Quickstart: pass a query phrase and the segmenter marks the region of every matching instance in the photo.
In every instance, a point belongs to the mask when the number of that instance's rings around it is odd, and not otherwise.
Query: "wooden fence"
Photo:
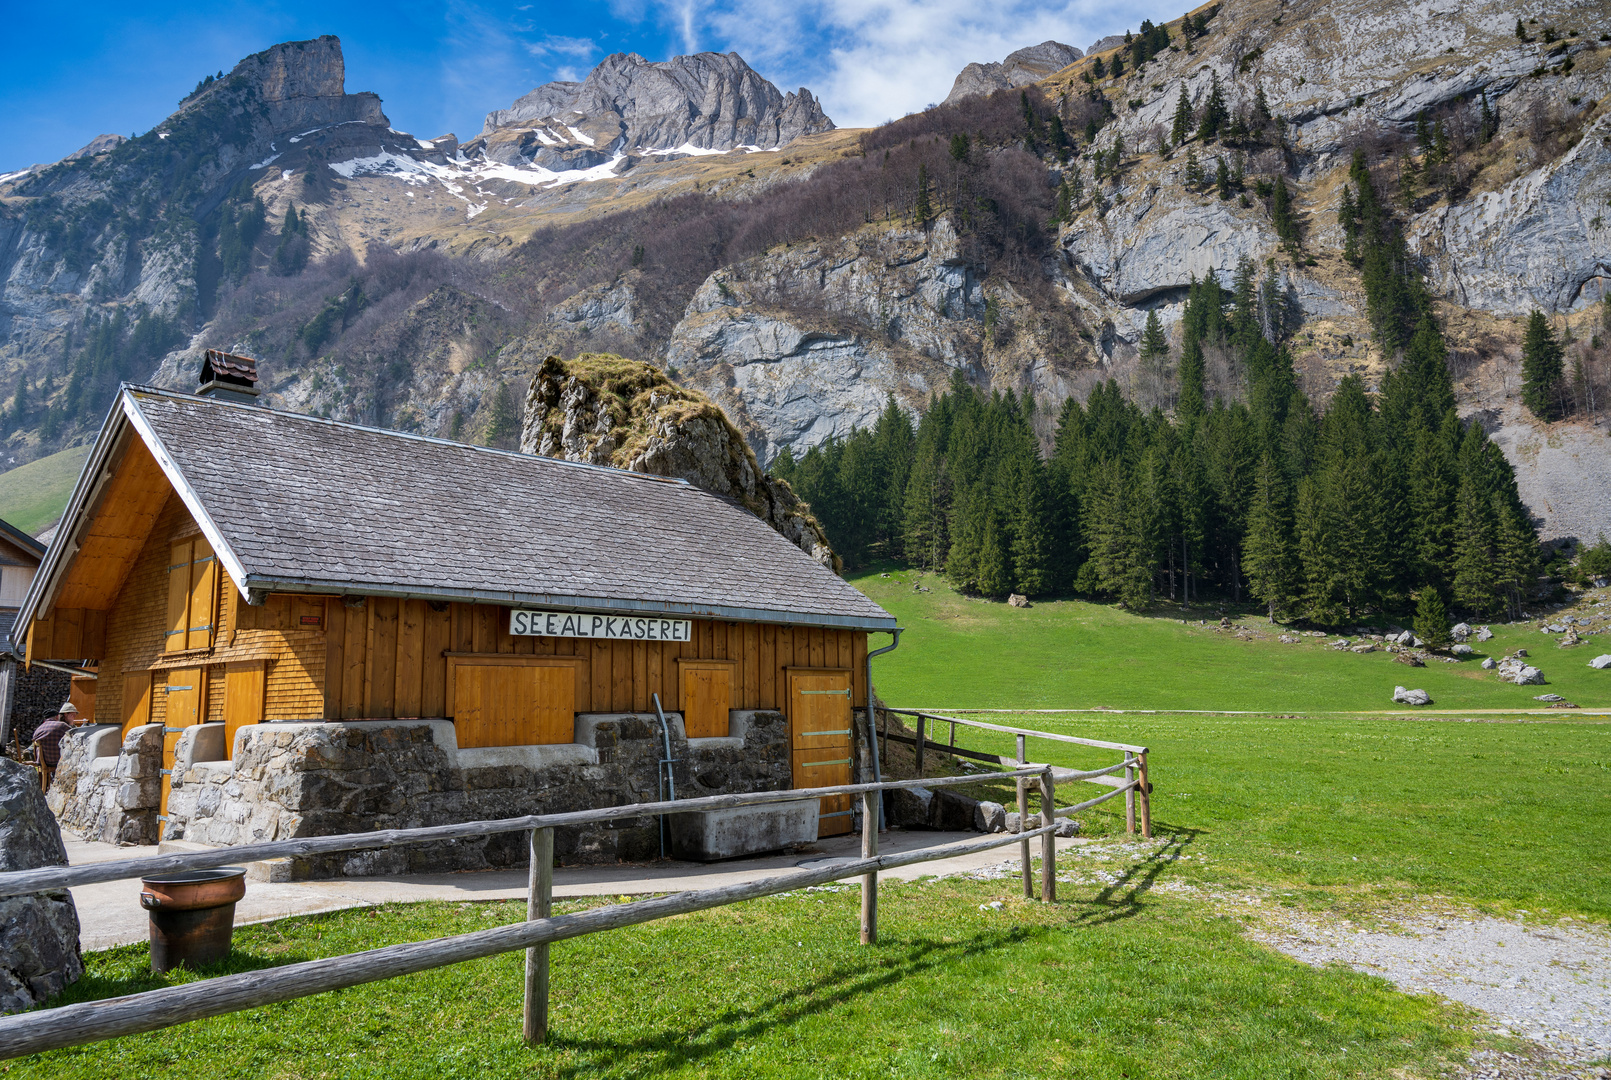
[[[1138,801],[1142,836],[1151,839],[1150,796],[1152,788],[1148,778],[1148,747],[1082,738],[1024,728],[1005,726],[913,710],[882,708],[882,733],[887,757],[888,741],[914,745],[917,775],[923,777],[925,752],[930,748],[951,756],[1022,768],[1028,763],[1026,740],[1037,739],[1121,752],[1124,758],[1117,765],[1087,772],[1056,769],[1058,782],[1081,781],[1105,785],[1114,789],[1110,793],[1056,812],[1061,817],[1096,805],[1121,794],[1125,795],[1127,832],[1136,833]],[[1016,759],[956,746],[956,731],[959,726],[1013,735],[1016,740]],[[916,718],[915,736],[890,732],[890,713]],[[948,743],[934,743],[928,738],[927,727],[929,721],[950,724]],[[1024,785],[1020,782],[1018,797],[1020,820],[1027,820],[1027,798]],[[1123,779],[1112,774],[1123,771]]]
[[[878,855],[877,804],[883,790],[974,784],[982,777],[964,776],[718,796],[404,830],[394,830],[243,845],[203,852],[0,874],[0,897],[175,871],[194,870],[277,857],[380,848],[517,831],[529,832],[531,858],[527,921],[492,929],[214,978],[125,996],[0,1017],[0,1060],[138,1033],[517,950],[526,949],[523,1035],[532,1045],[546,1040],[548,1024],[548,946],[554,942],[852,877],[861,877],[860,941],[870,945],[877,937],[877,875],[886,870],[1022,843],[1024,895],[1034,898],[1029,841],[1041,838],[1041,900],[1054,903],[1056,896],[1054,820],[1044,820],[1038,828],[890,855]],[[743,883],[606,906],[563,916],[551,915],[553,829],[625,818],[758,805],[833,795],[860,795],[864,803],[861,859]],[[1090,773],[1071,773],[1042,765],[1022,765],[996,775],[1018,781],[1021,809],[1027,813],[1028,784],[1038,782],[1041,808],[1052,808],[1051,818],[1066,816],[1103,799],[1056,810],[1055,779],[1090,779],[1113,772],[1123,764]]]

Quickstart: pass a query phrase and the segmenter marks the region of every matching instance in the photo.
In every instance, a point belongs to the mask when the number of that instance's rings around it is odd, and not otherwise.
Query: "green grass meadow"
[[[1496,652],[1526,643],[1558,691],[1586,709],[1530,714],[1538,688],[1505,687],[1469,663],[1420,669],[1304,644],[1241,640],[1166,616],[1136,617],[1097,604],[1045,603],[1024,611],[959,597],[930,577],[916,594],[906,573],[857,581],[908,627],[900,649],[874,661],[880,694],[894,706],[1163,711],[988,714],[979,719],[1149,747],[1156,840],[1146,845],[1126,836],[1120,799],[1079,815],[1086,843],[1061,856],[1058,904],[1022,900],[1016,878],[881,883],[879,944],[857,945],[859,891],[853,885],[808,890],[561,943],[553,948],[552,1041],[532,1050],[519,1041],[522,956],[509,955],[0,1065],[3,1080],[205,1075],[210,1078],[711,1077],[1433,1078],[1497,1038],[1479,1014],[1340,966],[1310,967],[1248,939],[1244,899],[1354,921],[1433,904],[1532,920],[1611,921],[1611,719],[1587,707],[1607,703],[1611,674],[1585,667],[1600,641],[1562,652],[1535,630],[1497,626]],[[523,902],[399,904],[238,928],[236,954],[215,975],[473,930],[524,918]],[[144,945],[90,954],[89,972],[60,1002],[112,997],[198,977],[150,974]],[[1030,757],[1079,768],[1111,763],[1112,752],[1032,740]],[[1388,699],[1394,683],[1422,686],[1456,712],[1396,712]],[[1012,737],[962,728],[959,745],[1010,754]],[[891,776],[911,773],[911,749],[892,743],[884,759]],[[1010,803],[1010,787],[983,775],[972,790]],[[1103,790],[1080,783],[1059,790],[1065,805]],[[1186,714],[1186,709],[1249,710],[1253,715]],[[931,755],[930,770],[959,770]]]
[[[0,473],[0,518],[32,536],[60,518],[89,451],[89,446],[73,447]]]
[[[1402,711],[1391,699],[1395,685],[1427,689],[1437,710],[1525,710],[1542,708],[1533,696],[1552,691],[1585,708],[1611,706],[1611,671],[1588,668],[1590,658],[1611,651],[1611,636],[1592,637],[1573,649],[1558,649],[1556,637],[1538,632],[1536,623],[1491,626],[1496,636],[1467,661],[1408,667],[1384,652],[1357,655],[1324,647],[1336,636],[1283,645],[1276,638],[1287,630],[1256,614],[1225,608],[1235,621],[1267,638],[1246,642],[1216,628],[1219,608],[1199,606],[1186,610],[1163,603],[1146,615],[1133,615],[1112,605],[1073,600],[1039,602],[1025,609],[959,595],[938,575],[883,569],[851,579],[860,589],[897,617],[905,629],[898,650],[875,660],[874,678],[882,698],[896,707],[1042,709],[1248,710],[1279,713]],[[1479,666],[1483,656],[1499,657],[1519,647],[1529,649],[1530,662],[1545,672],[1549,686],[1507,685]]]

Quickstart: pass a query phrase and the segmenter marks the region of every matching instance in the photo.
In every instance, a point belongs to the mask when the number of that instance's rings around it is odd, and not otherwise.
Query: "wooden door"
[[[165,718],[159,813],[159,820],[166,820],[176,746],[184,729],[200,722],[204,689],[204,670],[198,667],[168,670],[165,688]]]
[[[506,664],[484,665],[460,662],[454,668],[454,725],[459,748],[570,743],[574,741],[575,675],[571,667]]]
[[[224,700],[225,746],[226,758],[233,760],[233,746],[236,734],[240,727],[261,722],[264,715],[266,676],[266,660],[231,662],[226,666]]]
[[[125,739],[132,728],[150,723],[152,691],[152,673],[148,671],[128,673],[124,675],[121,708],[122,734]]]
[[[793,671],[789,673],[789,717],[793,784],[797,789],[851,784],[852,734],[851,675],[848,670]],[[822,797],[818,831],[819,838],[847,833],[854,828],[851,795]]]

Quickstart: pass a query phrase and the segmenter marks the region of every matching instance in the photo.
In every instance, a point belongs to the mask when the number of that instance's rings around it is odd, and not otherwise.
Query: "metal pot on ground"
[[[223,867],[212,869],[153,875],[142,879],[141,906],[148,911],[152,971],[162,973],[182,964],[193,970],[224,959],[231,952],[234,908],[245,892],[244,867]]]

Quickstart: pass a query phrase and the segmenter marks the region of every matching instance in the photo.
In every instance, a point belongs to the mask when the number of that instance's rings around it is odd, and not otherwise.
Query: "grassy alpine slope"
[[[1456,664],[1432,662],[1423,668],[1404,666],[1383,652],[1358,655],[1326,647],[1337,637],[1302,638],[1299,644],[1281,644],[1277,638],[1287,630],[1260,616],[1225,608],[1254,641],[1217,629],[1220,608],[1208,604],[1185,611],[1161,603],[1148,615],[1136,616],[1111,605],[1072,600],[1038,602],[1026,610],[961,596],[939,575],[880,567],[853,579],[855,585],[897,617],[906,629],[899,649],[875,661],[875,677],[882,699],[897,707],[1058,709],[1248,710],[1284,713],[1405,711],[1390,700],[1396,685],[1427,689],[1437,710],[1527,710],[1543,708],[1534,696],[1552,691],[1585,708],[1611,706],[1611,672],[1588,668],[1590,658],[1611,651],[1611,636],[1589,637],[1577,648],[1558,649],[1558,636],[1538,633],[1538,623],[1492,624],[1495,637],[1472,658]],[[1498,657],[1523,647],[1549,680],[1546,686],[1511,686],[1479,666],[1484,655]],[[913,592],[914,583],[933,591]]]
[[[90,448],[86,446],[73,447],[0,473],[0,518],[32,536],[60,518]]]

